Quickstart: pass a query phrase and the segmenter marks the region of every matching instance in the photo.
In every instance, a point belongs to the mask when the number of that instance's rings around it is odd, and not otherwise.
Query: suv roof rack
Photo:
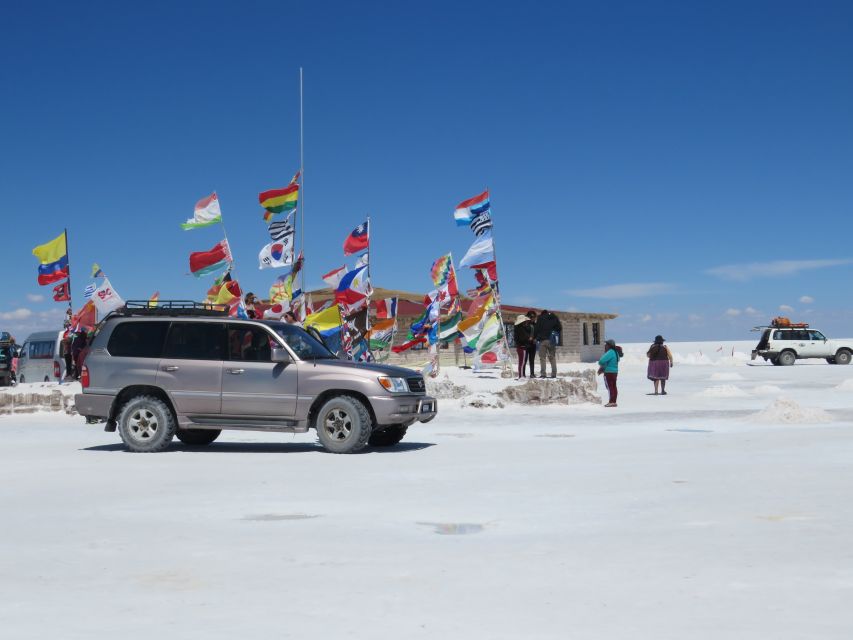
[[[228,305],[223,304],[203,303],[186,300],[169,300],[153,302],[146,300],[128,300],[123,307],[112,312],[119,316],[212,316],[217,317],[228,316],[229,310]]]

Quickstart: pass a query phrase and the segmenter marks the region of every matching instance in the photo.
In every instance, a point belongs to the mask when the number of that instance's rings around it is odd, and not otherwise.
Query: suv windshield
[[[279,335],[301,360],[334,359],[338,357],[302,328],[284,323],[269,324],[273,330]]]

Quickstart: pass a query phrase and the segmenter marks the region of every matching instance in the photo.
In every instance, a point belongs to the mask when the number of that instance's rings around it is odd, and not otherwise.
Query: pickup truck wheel
[[[183,443],[189,445],[201,446],[210,444],[217,439],[222,430],[206,429],[187,429],[177,428],[175,436]]]
[[[407,433],[407,427],[400,425],[396,425],[379,431],[373,432],[370,437],[368,442],[370,446],[381,447],[388,447],[393,446],[399,443]]]
[[[843,349],[837,352],[835,358],[835,363],[841,365],[846,365],[850,364],[851,360],[851,352],[847,350]]]
[[[132,398],[122,407],[117,420],[120,437],[129,451],[142,453],[163,451],[169,446],[175,434],[176,428],[175,420],[169,407],[161,400],[153,396],[143,395]]]
[[[323,404],[317,415],[316,428],[320,442],[325,449],[332,453],[356,453],[366,446],[370,437],[372,428],[372,422],[369,412],[361,401],[354,397],[345,395],[331,398]]]
[[[793,351],[787,350],[781,353],[778,357],[778,363],[782,366],[790,366],[794,364],[796,360],[796,355]]]

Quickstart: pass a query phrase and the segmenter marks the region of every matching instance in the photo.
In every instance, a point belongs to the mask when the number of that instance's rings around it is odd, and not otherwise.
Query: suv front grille
[[[411,378],[407,378],[408,387],[411,392],[424,393],[425,391],[425,383],[423,378],[419,377],[413,377]]]

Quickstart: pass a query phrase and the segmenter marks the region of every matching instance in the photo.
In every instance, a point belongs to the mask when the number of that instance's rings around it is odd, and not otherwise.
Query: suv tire
[[[316,420],[316,429],[320,442],[325,449],[332,453],[356,453],[366,446],[370,437],[372,428],[372,422],[369,412],[361,401],[354,397],[346,395],[342,395],[331,398],[323,404],[318,412]]]
[[[834,357],[835,364],[844,365],[850,364],[851,360],[851,351],[844,349],[837,351],[835,358]]]
[[[781,353],[778,357],[778,361],[779,365],[784,366],[790,366],[796,363],[796,353],[790,350],[786,350]]]
[[[407,426],[395,425],[379,431],[373,432],[368,441],[368,445],[376,447],[390,447],[399,443],[407,433]]]
[[[142,453],[163,451],[169,446],[176,432],[176,423],[170,408],[161,400],[153,396],[144,395],[134,397],[122,407],[117,420],[119,433],[124,444],[130,451]]]
[[[187,445],[202,446],[210,444],[217,439],[222,430],[210,429],[186,429],[178,428],[175,434],[179,441]]]

